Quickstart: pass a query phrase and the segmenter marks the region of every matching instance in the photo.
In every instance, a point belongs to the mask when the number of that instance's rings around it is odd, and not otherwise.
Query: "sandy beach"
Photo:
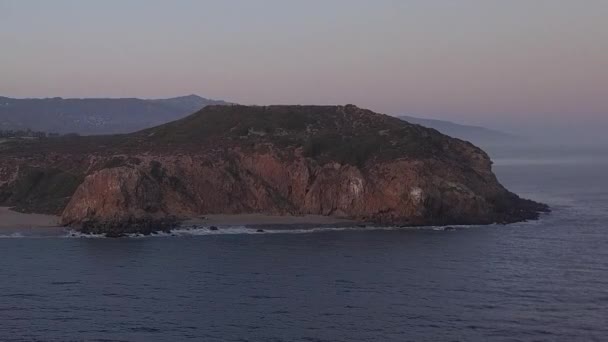
[[[234,215],[218,214],[213,214],[190,219],[183,221],[184,225],[225,226],[272,226],[277,225],[281,226],[324,225],[340,225],[357,224],[358,222],[346,219],[328,216],[313,215],[293,216],[279,216],[260,214],[238,214]],[[0,207],[0,229],[7,230],[21,231],[35,229],[37,230],[45,228],[58,228],[59,217],[50,215],[34,214],[26,214],[13,211],[6,207]]]
[[[6,207],[0,207],[0,229],[20,229],[47,228],[58,227],[59,217],[50,215],[32,214],[26,214],[13,211]]]

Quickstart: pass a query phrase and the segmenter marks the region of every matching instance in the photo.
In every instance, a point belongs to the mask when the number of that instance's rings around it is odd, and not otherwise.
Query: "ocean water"
[[[180,230],[174,236],[116,239],[72,237],[68,234],[9,234],[0,239],[0,341],[419,341],[606,341],[608,335],[608,154],[595,152],[583,158],[578,152],[573,155],[557,153],[551,155],[495,153],[495,171],[506,186],[524,196],[549,203],[554,210],[539,221],[502,226],[460,227],[456,230],[428,229],[321,229],[258,233],[239,226],[214,232],[203,230]]]

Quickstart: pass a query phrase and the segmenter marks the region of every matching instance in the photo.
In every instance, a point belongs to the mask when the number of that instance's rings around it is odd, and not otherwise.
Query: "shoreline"
[[[310,215],[295,216],[283,215],[249,214],[212,214],[181,220],[178,226],[194,226],[209,227],[213,226],[228,227],[243,226],[249,228],[267,227],[298,228],[309,226],[329,226],[333,225],[340,226],[356,226],[362,224],[362,222],[330,216]],[[0,207],[0,229],[3,233],[10,232],[65,230],[70,227],[61,227],[59,224],[60,216],[29,213],[22,213],[11,210],[9,207]]]
[[[185,218],[168,230],[161,229],[124,231],[119,230],[113,231],[81,231],[82,234],[104,234],[108,237],[120,237],[132,234],[140,234],[147,235],[162,232],[168,232],[173,229],[206,229],[214,231],[232,228],[240,228],[260,232],[278,230],[303,230],[321,228],[340,228],[393,227],[389,225],[377,225],[372,223],[331,216],[313,215],[292,216],[286,215],[246,214],[211,214],[192,218]],[[33,236],[38,235],[47,236],[60,235],[73,230],[78,232],[77,228],[63,227],[59,225],[60,216],[16,212],[7,207],[0,207],[0,236],[15,235]],[[460,224],[438,224],[440,225],[417,226],[411,226],[408,228],[423,227],[432,228],[443,227],[447,230],[455,230]],[[480,224],[467,224],[467,226]],[[537,217],[533,222],[541,218]]]

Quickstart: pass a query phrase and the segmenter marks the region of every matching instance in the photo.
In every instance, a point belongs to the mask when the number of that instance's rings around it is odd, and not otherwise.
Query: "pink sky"
[[[275,1],[105,1],[101,2],[59,1],[48,2],[0,0],[0,95],[18,97],[165,97],[192,93],[247,104],[338,104],[351,103],[389,114],[409,114],[483,124],[552,121],[566,123],[574,118],[589,123],[608,121],[608,1],[513,0],[409,1],[358,1],[344,0],[293,2]]]

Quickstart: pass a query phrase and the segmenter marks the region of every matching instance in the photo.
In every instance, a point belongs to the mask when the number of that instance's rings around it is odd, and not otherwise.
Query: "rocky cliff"
[[[501,186],[492,172],[490,159],[483,151],[467,142],[445,136],[436,131],[353,106],[211,106],[181,120],[128,135],[88,137],[50,138],[39,142],[23,142],[0,145],[0,202],[27,211],[60,213],[63,224],[80,227],[88,231],[153,229],[156,223],[215,213],[260,213],[290,215],[313,214],[330,215],[394,225],[477,224],[511,222],[537,218],[539,212],[549,210],[545,205],[522,199]]]

